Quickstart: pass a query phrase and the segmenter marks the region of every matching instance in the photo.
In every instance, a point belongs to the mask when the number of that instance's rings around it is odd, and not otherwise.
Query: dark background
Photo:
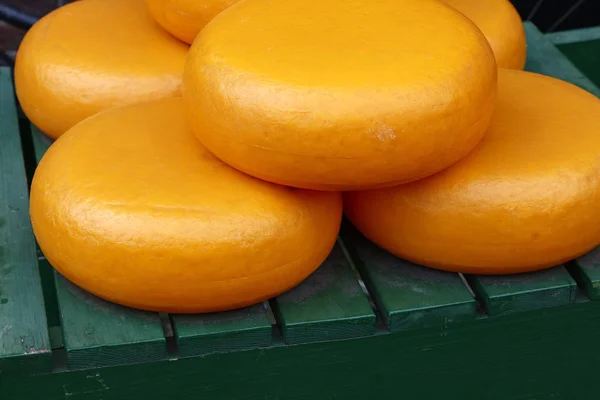
[[[511,0],[519,12],[523,20],[531,20],[542,32],[549,32],[573,29],[592,26],[600,26],[600,0]],[[70,2],[66,0],[0,0],[0,17],[6,11],[6,7],[23,13],[30,17],[39,18],[58,6]],[[0,65],[10,63],[26,30],[26,27],[17,27],[5,22],[6,16],[0,22],[0,51],[3,56],[0,60]]]

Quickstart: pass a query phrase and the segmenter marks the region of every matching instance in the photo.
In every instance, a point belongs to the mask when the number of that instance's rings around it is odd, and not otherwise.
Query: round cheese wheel
[[[15,68],[16,92],[24,112],[31,121],[47,135],[56,138],[78,122],[104,109],[156,99],[181,95],[181,80],[188,46],[175,39],[158,26],[149,14],[143,0],[86,0],[68,4],[44,16],[26,34],[17,53]]]
[[[246,0],[224,11],[201,31],[191,48],[183,79],[183,96],[192,129],[209,150],[232,166],[261,179],[302,188],[336,190],[383,187],[428,176],[452,164],[467,154],[479,141],[488,125],[495,103],[497,69],[492,51],[479,29],[463,15],[437,1],[429,0],[288,0],[280,3],[267,0]]]
[[[186,125],[181,98],[170,98],[101,112],[77,125],[56,141],[42,159],[35,173],[31,191],[31,218],[35,235],[42,250],[51,264],[68,279],[92,293],[110,301],[141,309],[181,313],[218,311],[241,307],[262,301],[295,286],[315,270],[327,256],[334,245],[341,220],[342,206],[340,193],[302,190],[276,185],[250,177],[228,166],[209,153],[196,139]]]
[[[499,68],[524,69],[526,58],[526,40],[524,28],[520,15],[509,0],[441,0],[446,4],[452,7],[472,20],[481,30],[492,47]]]
[[[159,24],[172,35],[185,42],[191,44],[202,28],[216,16],[221,12],[240,0],[146,0],[147,5],[152,15]]]
[[[585,253],[600,243],[600,100],[586,91],[560,80],[517,70],[500,70],[498,86],[498,105],[489,130],[479,146],[465,158],[449,168],[435,175],[419,181],[382,190],[348,193],[345,198],[345,212],[354,225],[375,243],[400,257],[427,266],[457,272],[480,274],[504,274],[531,271],[557,265]]]

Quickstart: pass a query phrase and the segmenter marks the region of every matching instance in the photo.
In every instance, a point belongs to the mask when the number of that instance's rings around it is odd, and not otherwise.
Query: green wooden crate
[[[540,272],[510,276],[467,276],[423,268],[395,257],[371,244],[345,221],[338,243],[325,263],[301,285],[265,303],[241,310],[204,315],[171,315],[139,311],[108,303],[75,287],[52,269],[36,246],[28,216],[28,181],[50,141],[17,112],[9,69],[0,71],[0,399],[15,400],[27,399],[60,400],[201,399],[205,400],[426,398],[493,399],[597,398],[592,384],[600,358],[595,342],[600,333],[600,251],[599,248],[571,263]],[[600,96],[600,91],[562,52],[570,56],[558,34],[545,36],[527,22],[528,48],[528,69],[568,80]],[[569,44],[597,46],[600,32],[593,29],[569,33]]]

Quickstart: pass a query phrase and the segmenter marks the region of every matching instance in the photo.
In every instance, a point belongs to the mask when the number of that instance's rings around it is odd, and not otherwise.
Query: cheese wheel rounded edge
[[[197,0],[146,0],[147,6],[154,19],[168,32],[180,40],[185,42],[191,44],[197,35],[205,25],[221,12],[240,0],[205,0],[201,1]]]
[[[298,284],[315,270],[328,255],[336,240],[342,215],[342,202],[340,193],[301,190],[272,184],[242,174],[218,160],[201,145],[187,127],[180,98],[172,98],[104,111],[78,124],[56,141],[40,161],[32,183],[30,212],[34,232],[41,249],[51,264],[70,281],[101,298],[124,305],[145,310],[185,313],[221,311],[250,305],[272,297]]]
[[[186,57],[189,47],[166,33],[150,16],[143,0],[86,0],[65,5],[44,16],[26,33],[17,53],[15,65],[15,90],[24,112],[35,125],[52,138],[58,137],[78,122],[104,109],[167,97],[181,96],[181,80]]]
[[[427,266],[451,271],[478,274],[505,274],[532,271],[558,265],[586,253],[600,243],[600,134],[600,100],[582,89],[557,79],[518,70],[499,70],[498,105],[489,130],[479,146],[468,156],[448,169],[423,180],[382,190],[345,193],[345,214],[365,236],[381,247],[402,258]]]
[[[508,0],[440,0],[463,14],[475,23],[486,37],[493,51],[499,68],[523,69],[525,65],[527,48],[524,26],[520,16],[512,3]]]
[[[238,169],[265,180],[297,187],[324,190],[344,190],[384,187],[425,177],[449,166],[467,154],[481,139],[494,110],[497,69],[492,51],[480,30],[465,16],[437,1],[383,0],[377,3],[358,0],[294,0],[272,4],[267,0],[247,0],[225,10],[204,28],[192,45],[184,71],[183,96],[191,126],[201,142],[218,157]]]

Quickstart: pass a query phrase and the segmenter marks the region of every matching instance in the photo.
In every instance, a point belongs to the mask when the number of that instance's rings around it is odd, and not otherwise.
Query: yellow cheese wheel
[[[335,243],[342,214],[341,194],[294,189],[269,183],[247,176],[219,161],[198,142],[186,125],[181,98],[170,98],[101,112],[76,125],[53,144],[38,165],[31,188],[31,218],[35,235],[42,250],[51,264],[68,279],[92,293],[110,301],[141,309],[182,313],[216,311],[237,308],[264,300],[295,286],[315,270],[326,257]]]
[[[498,105],[489,130],[481,143],[473,152],[453,166],[429,178],[392,188],[367,192],[352,192],[345,195],[345,212],[356,227],[377,244],[400,257],[427,266],[452,271],[480,274],[504,274],[531,271],[557,265],[587,252],[600,243],[600,100],[582,89],[556,79],[518,70],[500,70],[498,86]]]
[[[17,53],[15,68],[16,92],[24,112],[31,121],[49,136],[56,138],[78,122],[104,109],[156,99],[181,95],[181,79],[188,47],[162,30],[149,14],[143,0],[87,0],[72,3],[55,10],[38,21],[26,34]]]
[[[522,21],[517,11],[509,0],[441,0],[446,4],[452,7],[462,13],[473,21],[481,30],[490,44],[494,52],[498,67],[502,68],[523,69],[526,59],[526,40],[525,33]]]
[[[198,33],[205,25],[221,12],[240,0],[146,0],[147,5],[150,12],[157,22],[166,30],[174,36],[187,43],[191,44]]]
[[[428,0],[290,0],[279,2],[267,0],[246,0],[225,10],[201,31],[191,48],[183,79],[183,96],[192,129],[209,150],[229,164],[249,174],[269,181],[303,188],[335,190],[381,187],[422,178],[449,166],[468,153],[481,139],[494,109],[497,71],[492,51],[479,29],[463,15],[438,1]]]

